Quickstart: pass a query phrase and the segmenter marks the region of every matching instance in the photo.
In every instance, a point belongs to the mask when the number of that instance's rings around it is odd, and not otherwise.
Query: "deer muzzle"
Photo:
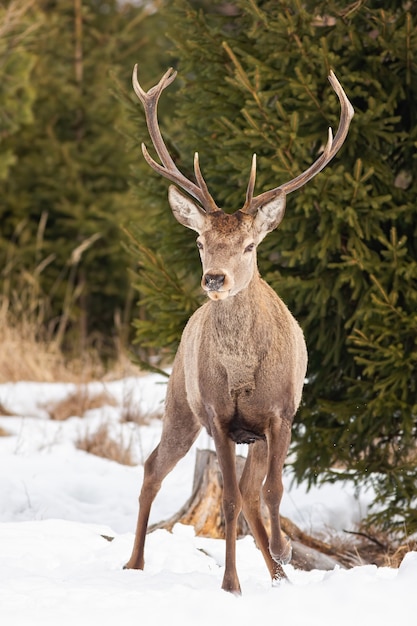
[[[205,273],[203,277],[201,282],[203,290],[206,291],[208,296],[213,300],[224,299],[228,297],[230,289],[230,281],[227,276],[223,273],[219,272],[211,272],[209,273]]]

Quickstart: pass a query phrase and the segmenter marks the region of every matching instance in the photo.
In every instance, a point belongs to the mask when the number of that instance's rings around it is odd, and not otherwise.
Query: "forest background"
[[[282,297],[304,328],[310,356],[308,380],[295,428],[293,462],[296,478],[309,481],[354,479],[359,485],[374,484],[378,498],[369,522],[408,535],[417,530],[416,496],[417,374],[417,190],[416,163],[417,131],[417,3],[382,0],[332,1],[235,0],[231,2],[183,0],[137,3],[96,0],[14,0],[0,4],[0,331],[2,380],[61,375],[56,356],[72,371],[85,372],[88,358],[99,364],[94,373],[110,368],[122,354],[160,366],[171,361],[185,322],[202,300],[199,288],[200,267],[193,234],[175,223],[166,201],[167,186],[143,162],[139,143],[148,142],[143,113],[129,86],[133,64],[138,62],[140,83],[149,89],[171,64],[180,74],[161,101],[161,127],[179,168],[190,176],[194,151],[199,151],[203,173],[217,202],[228,211],[242,207],[252,153],[258,154],[257,193],[284,182],[308,167],[322,148],[329,125],[336,128],[340,109],[326,77],[334,69],[356,111],[346,144],[334,162],[309,185],[290,197],[283,225],[263,242],[258,254],[261,273]]]

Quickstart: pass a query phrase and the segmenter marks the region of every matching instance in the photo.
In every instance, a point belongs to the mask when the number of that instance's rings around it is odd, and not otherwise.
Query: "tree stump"
[[[225,523],[222,508],[222,478],[215,452],[208,450],[197,450],[192,493],[189,499],[179,511],[169,519],[149,527],[149,532],[161,527],[170,531],[176,523],[194,526],[196,535],[205,537],[225,539]],[[344,556],[338,553],[336,549],[324,542],[305,533],[287,518],[281,516],[282,529],[291,538],[293,549],[292,563],[296,568],[305,570],[318,569],[328,570],[332,569],[337,565],[343,567],[349,563],[349,555]],[[238,538],[252,533],[242,513],[238,520]],[[237,455],[236,462],[237,474],[240,479],[246,458]],[[266,506],[262,504],[262,514],[266,529],[270,530],[269,516]]]

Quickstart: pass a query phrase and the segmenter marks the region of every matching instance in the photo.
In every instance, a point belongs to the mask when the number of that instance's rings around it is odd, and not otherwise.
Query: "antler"
[[[200,169],[198,153],[194,154],[194,171],[197,184],[185,177],[178,169],[168,151],[161,134],[157,116],[157,109],[159,98],[163,90],[175,80],[177,73],[171,68],[163,75],[158,84],[146,92],[141,87],[138,81],[136,64],[133,71],[132,81],[134,90],[144,108],[148,131],[161,163],[156,162],[150,155],[144,143],[142,143],[142,152],[148,164],[161,175],[175,183],[197,200],[201,204],[203,211],[210,212],[219,210],[209,191]],[[329,127],[327,144],[322,154],[307,170],[288,182],[257,196],[253,198],[256,176],[256,155],[253,156],[250,176],[247,189],[246,198],[242,211],[249,214],[255,214],[260,206],[271,200],[279,194],[288,194],[302,187],[324,168],[337,153],[345,141],[354,110],[335,74],[331,71],[328,78],[339,99],[341,107],[341,117],[336,135],[333,139],[332,131]]]
[[[156,171],[179,186],[197,200],[206,212],[211,212],[219,210],[209,192],[201,172],[199,164],[198,153],[194,154],[194,171],[197,184],[185,177],[178,169],[168,151],[161,134],[157,116],[158,101],[162,91],[175,80],[177,72],[170,68],[160,80],[158,84],[146,92],[141,87],[138,81],[136,64],[133,71],[132,82],[135,93],[143,105],[149,134],[162,165],[156,162],[150,155],[144,143],[142,143],[142,152],[148,164]]]
[[[261,205],[277,196],[280,193],[288,194],[298,189],[307,183],[327,165],[340,149],[346,138],[351,120],[354,114],[354,110],[335,74],[331,71],[328,78],[339,99],[341,107],[341,113],[339,125],[336,135],[333,140],[332,130],[329,128],[327,144],[323,152],[320,156],[307,170],[288,182],[280,186],[253,197],[256,175],[256,155],[253,155],[252,167],[247,192],[246,201],[241,211],[251,214],[255,213]]]

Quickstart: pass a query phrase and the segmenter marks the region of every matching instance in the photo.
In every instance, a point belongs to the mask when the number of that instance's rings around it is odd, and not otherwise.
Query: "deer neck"
[[[239,394],[243,391],[247,393],[255,388],[255,373],[258,367],[260,350],[259,341],[259,299],[262,295],[262,283],[257,269],[247,288],[243,289],[239,293],[224,300],[210,302],[210,316],[211,322],[210,335],[216,357],[227,372],[229,390],[232,395]]]

